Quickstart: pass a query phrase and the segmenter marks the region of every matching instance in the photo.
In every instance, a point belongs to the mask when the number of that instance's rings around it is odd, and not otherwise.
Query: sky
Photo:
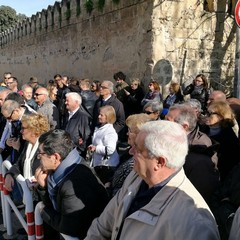
[[[54,4],[56,0],[0,0],[0,5],[9,6],[14,9],[16,10],[17,14],[22,13],[20,14],[24,14],[28,17],[30,17],[38,12],[41,12],[43,8],[44,9],[47,9],[49,5],[54,5]],[[59,0],[58,0],[59,2],[61,1]]]

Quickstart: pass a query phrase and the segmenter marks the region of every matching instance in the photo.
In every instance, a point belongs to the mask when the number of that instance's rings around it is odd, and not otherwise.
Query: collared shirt
[[[73,115],[79,110],[79,106],[78,108],[73,111],[74,112],[67,112],[69,113],[69,117],[68,120],[70,120]]]

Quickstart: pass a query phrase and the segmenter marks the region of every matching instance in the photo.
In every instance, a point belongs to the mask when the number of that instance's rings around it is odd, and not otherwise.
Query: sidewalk
[[[14,212],[12,210],[11,215],[12,215],[13,229],[14,235],[12,236],[8,236],[6,230],[3,225],[3,217],[1,212],[0,216],[0,240],[8,239],[19,240],[27,240],[28,238],[27,234],[26,232],[17,218]],[[20,211],[23,217],[25,214],[25,210],[24,208],[20,210]],[[19,234],[16,232],[20,230],[18,229],[21,229]],[[1,231],[2,230],[4,231]]]

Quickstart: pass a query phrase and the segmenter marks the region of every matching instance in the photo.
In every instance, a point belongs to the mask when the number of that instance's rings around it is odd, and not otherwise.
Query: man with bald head
[[[37,104],[38,105],[37,112],[42,114],[46,116],[48,119],[50,126],[51,130],[56,129],[54,128],[59,128],[59,112],[56,106],[51,102],[49,98],[49,94],[46,88],[41,87],[39,88],[38,88],[34,94],[34,97],[35,101]]]

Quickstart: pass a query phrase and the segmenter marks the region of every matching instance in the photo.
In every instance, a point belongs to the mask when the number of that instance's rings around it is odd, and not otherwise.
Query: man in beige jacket
[[[154,240],[158,239],[165,240],[169,240],[173,239],[184,240],[188,239],[209,240],[220,239],[215,219],[206,203],[198,192],[187,178],[182,168],[188,151],[188,143],[186,134],[181,126],[175,122],[163,121],[156,121],[145,123],[137,136],[133,147],[130,151],[134,156],[134,169],[125,181],[124,185],[106,207],[100,217],[94,220],[85,239],[90,240],[102,239],[133,240]]]

